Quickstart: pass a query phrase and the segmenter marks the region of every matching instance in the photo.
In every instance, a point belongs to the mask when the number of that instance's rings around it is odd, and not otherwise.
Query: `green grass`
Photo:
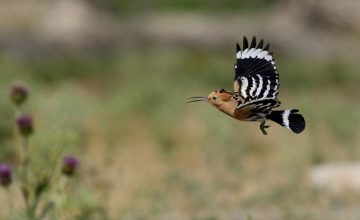
[[[105,212],[114,219],[122,218],[133,219],[165,219],[178,216],[182,219],[230,219],[232,215],[246,219],[264,219],[266,213],[273,219],[323,219],[319,213],[332,213],[334,206],[344,207],[359,202],[356,195],[333,196],[323,191],[316,192],[306,185],[307,170],[311,165],[331,161],[358,160],[359,133],[360,127],[359,94],[354,93],[359,83],[358,65],[349,63],[345,60],[311,60],[283,57],[277,57],[281,80],[280,98],[285,108],[295,107],[300,109],[307,121],[307,128],[303,134],[295,135],[273,123],[268,136],[262,136],[257,124],[235,121],[204,103],[185,104],[186,98],[195,95],[205,95],[215,89],[232,87],[233,67],[232,55],[220,52],[174,47],[165,48],[149,47],[128,49],[105,55],[76,56],[65,54],[54,57],[41,57],[40,61],[25,62],[4,56],[0,60],[0,70],[2,74],[0,106],[1,115],[9,116],[0,122],[0,146],[2,159],[12,161],[11,157],[12,111],[8,98],[8,89],[14,80],[23,79],[31,88],[31,102],[25,107],[34,113],[36,133],[32,141],[35,166],[45,170],[51,158],[45,157],[59,149],[80,154],[82,159],[83,177],[87,180],[86,187],[78,192],[77,197],[87,210],[79,219],[90,219],[89,215],[95,216]],[[99,211],[91,215],[92,209]]]
[[[91,0],[91,2],[98,7],[111,12],[117,15],[122,16],[142,12],[156,11],[154,12],[162,11],[179,12],[183,11],[192,12],[211,12],[215,13],[228,12],[250,12],[265,10],[271,7],[276,0],[267,1],[263,0],[248,1],[242,0],[238,1],[234,0],[227,0],[220,2],[213,0],[206,1],[204,0],[194,0],[172,1],[164,0],[150,1],[138,0],[132,1],[128,0],[118,1],[114,0],[108,1]]]

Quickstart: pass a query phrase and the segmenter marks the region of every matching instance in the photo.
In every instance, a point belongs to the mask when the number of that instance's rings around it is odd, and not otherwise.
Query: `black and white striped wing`
[[[271,113],[272,109],[277,107],[280,106],[281,103],[276,99],[270,98],[264,98],[262,99],[254,100],[243,103],[239,103],[236,109],[236,111],[238,111],[248,106],[252,106],[251,111],[253,112],[251,113],[259,114],[257,113],[267,114]]]
[[[238,43],[236,46],[236,61],[235,68],[234,91],[239,93],[246,101],[269,98],[276,99],[278,95],[279,83],[279,78],[275,64],[275,60],[273,59],[272,52],[269,51],[269,43],[263,48],[263,40],[260,41],[258,45],[256,42],[256,38],[253,36],[250,46],[246,37],[244,37],[243,42],[243,51]]]

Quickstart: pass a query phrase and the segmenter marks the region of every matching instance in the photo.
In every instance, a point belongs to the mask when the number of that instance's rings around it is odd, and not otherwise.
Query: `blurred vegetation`
[[[237,1],[231,0],[226,0],[221,2],[214,0],[207,1],[205,0],[186,0],[178,1],[158,0],[154,1],[138,0],[133,1],[129,0],[118,1],[116,0],[105,1],[97,0],[88,0],[96,6],[109,11],[118,15],[125,15],[142,12],[157,11],[176,11],[199,12],[223,12],[227,13],[232,11],[253,12],[259,10],[264,10],[272,6],[274,2],[278,1],[280,0],[257,0],[251,1],[241,0]]]
[[[154,44],[150,41],[137,45],[117,46],[106,51],[84,51],[77,53],[59,50],[23,58],[3,50],[0,55],[0,114],[4,116],[0,126],[0,157],[2,161],[16,161],[10,150],[14,144],[10,140],[13,131],[12,112],[8,99],[9,87],[16,80],[25,81],[31,88],[32,103],[26,107],[35,113],[36,131],[32,144],[35,149],[35,166],[46,169],[49,158],[45,156],[56,148],[63,148],[82,155],[83,176],[86,188],[79,187],[73,201],[69,201],[69,209],[75,202],[85,207],[77,219],[105,219],[110,216],[114,219],[323,219],[335,219],[332,214],[338,209],[343,213],[354,213],[359,200],[358,194],[350,192],[339,196],[311,188],[306,181],[308,169],[313,165],[334,161],[352,161],[360,159],[359,149],[360,113],[358,86],[360,82],[358,71],[360,64],[341,57],[325,58],[315,58],[274,51],[281,79],[280,97],[283,109],[294,107],[300,109],[306,119],[307,127],[302,135],[294,135],[273,123],[268,136],[262,136],[257,124],[235,121],[204,103],[186,104],[186,97],[207,94],[218,88],[232,89],[234,51],[214,47],[204,48],[168,44],[164,45]],[[235,10],[253,13],[273,7],[275,1],[227,1],[223,4],[213,1],[120,1],[106,1],[90,0],[93,5],[115,16],[162,10],[170,12],[182,11],[192,13],[220,10],[224,13],[231,13]]]
[[[171,208],[166,205],[172,197],[168,193],[183,188],[195,207],[200,210],[206,207],[217,206],[211,202],[213,193],[242,185],[238,180],[245,178],[251,180],[255,174],[248,174],[246,162],[256,155],[257,163],[265,165],[261,160],[272,161],[272,154],[280,154],[283,158],[275,164],[291,163],[291,170],[274,168],[274,172],[281,172],[288,177],[289,185],[285,182],[284,186],[292,189],[272,189],[271,187],[245,203],[257,204],[257,198],[261,204],[276,203],[298,196],[299,185],[292,178],[299,179],[291,173],[304,172],[304,167],[316,163],[335,160],[359,160],[358,136],[360,117],[358,102],[351,102],[355,98],[350,95],[356,90],[359,83],[356,65],[341,61],[327,61],[315,62],[284,57],[278,57],[278,64],[281,77],[281,99],[285,108],[294,106],[302,111],[307,120],[306,141],[299,142],[303,136],[295,137],[273,124],[269,139],[261,137],[256,124],[240,123],[230,119],[204,104],[185,105],[186,98],[193,95],[203,95],[216,88],[231,88],[232,71],[232,53],[224,54],[211,51],[195,51],[179,48],[148,48],[121,52],[106,56],[81,57],[64,55],[64,58],[41,58],[42,62],[29,63],[15,62],[11,59],[2,59],[0,64],[4,79],[1,83],[2,92],[1,107],[2,115],[11,115],[7,95],[7,89],[14,79],[22,79],[31,85],[35,103],[30,107],[36,114],[35,118],[38,122],[34,143],[36,150],[36,163],[40,167],[46,167],[48,154],[55,145],[63,147],[76,147],[78,152],[86,152],[89,143],[100,136],[105,148],[103,152],[108,152],[108,157],[115,161],[116,156],[111,153],[121,151],[123,140],[131,146],[132,138],[136,138],[136,129],[149,134],[158,147],[153,149],[160,153],[163,163],[167,164],[169,172],[161,182],[169,190],[146,188],[144,194],[136,196],[139,200],[144,200],[153,204],[149,211],[133,218],[145,218],[149,215],[157,216],[164,210]],[[189,177],[172,164],[177,155],[190,147],[196,148],[205,154],[205,169],[209,169],[216,180],[208,186]],[[12,126],[8,116],[1,124],[1,139],[2,159],[9,158],[9,143],[7,139],[11,136]],[[94,128],[100,134],[88,134]],[[123,213],[132,212],[138,207],[133,207]],[[200,126],[200,130],[192,130],[193,126]],[[230,180],[226,180],[225,175],[233,176]],[[147,147],[145,139],[141,146]],[[78,219],[90,219],[85,216]],[[98,170],[104,168],[92,168]]]

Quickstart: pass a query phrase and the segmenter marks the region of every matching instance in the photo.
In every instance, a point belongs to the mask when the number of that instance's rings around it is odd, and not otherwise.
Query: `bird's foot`
[[[260,128],[260,129],[264,135],[267,135],[267,133],[265,129],[269,128],[270,126],[269,125],[265,125],[265,121],[263,121],[262,123],[261,121]]]

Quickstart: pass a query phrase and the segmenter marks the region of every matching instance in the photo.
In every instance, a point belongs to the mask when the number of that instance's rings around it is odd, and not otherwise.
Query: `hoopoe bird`
[[[206,101],[224,113],[240,121],[253,121],[260,122],[260,129],[265,136],[267,133],[265,129],[271,127],[265,124],[266,120],[271,120],[289,129],[295,133],[299,133],[303,131],[305,127],[305,122],[304,118],[297,109],[281,110],[272,110],[281,104],[277,97],[279,93],[279,77],[273,56],[273,53],[269,51],[269,44],[263,47],[264,43],[262,39],[257,45],[255,36],[252,38],[250,46],[246,37],[243,38],[243,51],[238,43],[236,45],[236,58],[234,84],[234,91],[228,91],[224,89],[215,90],[206,97],[200,96],[191,97],[189,102]]]

